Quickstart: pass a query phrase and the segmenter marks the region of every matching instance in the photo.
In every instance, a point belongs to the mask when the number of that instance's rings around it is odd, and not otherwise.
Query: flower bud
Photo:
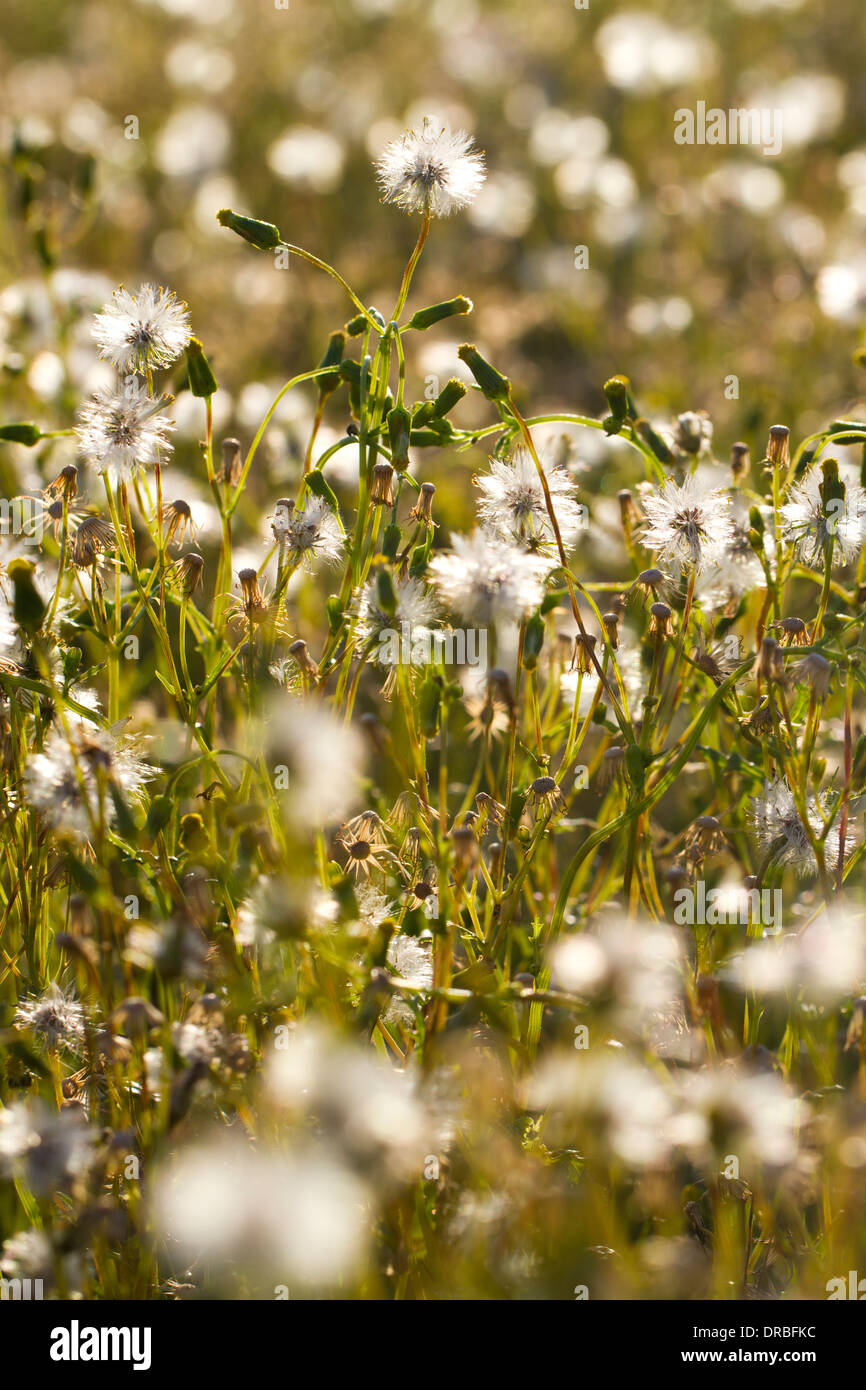
[[[464,296],[459,296],[418,311],[413,316],[406,327],[411,329],[424,330],[443,320],[453,316],[467,314],[472,312],[473,306],[472,301]]]
[[[319,364],[319,369],[328,368],[335,369],[317,378],[317,383],[320,397],[325,397],[336,390],[340,381],[340,373],[339,368],[342,360],[345,347],[346,335],[341,331],[336,331],[331,333],[328,346]]]
[[[458,357],[468,366],[478,385],[487,398],[496,401],[504,401],[508,399],[511,389],[509,380],[495,369],[471,344],[463,344],[458,349]]]
[[[281,244],[280,232],[275,225],[236,213],[229,209],[221,209],[217,215],[217,221],[223,226],[235,232],[258,249],[271,252]]]
[[[209,398],[218,390],[218,384],[204,351],[201,342],[195,338],[191,338],[187,350],[187,359],[189,388],[193,396],[200,398]]]

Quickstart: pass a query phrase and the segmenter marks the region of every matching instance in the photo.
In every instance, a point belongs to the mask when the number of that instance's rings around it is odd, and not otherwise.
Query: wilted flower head
[[[527,1084],[527,1103],[530,1109],[547,1111],[545,1135],[553,1135],[563,1144],[578,1144],[584,1153],[591,1143],[611,1151],[626,1165],[638,1169],[663,1162],[671,1149],[665,1129],[675,1110],[672,1097],[655,1072],[631,1058],[624,1050],[601,1049],[552,1053],[539,1065]]]
[[[363,588],[357,602],[356,631],[359,642],[372,645],[371,659],[383,666],[393,666],[405,663],[423,665],[431,660],[437,609],[435,597],[421,580],[411,578],[399,579],[393,584],[394,611],[390,612],[384,607],[377,576],[373,576]]]
[[[275,539],[286,548],[296,563],[302,561],[310,565],[318,558],[330,563],[338,561],[345,547],[345,537],[338,518],[325,501],[311,496],[303,509],[297,508],[291,499],[284,499],[277,503],[272,520],[272,528]]]
[[[811,652],[793,666],[791,670],[791,676],[798,683],[806,684],[811,690],[815,699],[821,701],[826,699],[829,692],[832,669],[831,663],[817,652]]]
[[[135,296],[122,287],[115,291],[112,301],[94,319],[93,336],[99,348],[100,356],[111,361],[121,374],[139,372],[143,374],[152,369],[168,366],[186,349],[191,337],[188,308],[171,291],[145,283]]]
[[[745,951],[729,963],[725,973],[742,990],[760,995],[801,996],[809,1002],[832,1003],[857,992],[866,981],[866,926],[862,917],[836,907],[829,911],[825,910],[799,932],[750,943]]]
[[[141,739],[125,733],[122,724],[106,728],[76,715],[66,714],[63,721],[50,729],[41,751],[31,755],[24,773],[25,794],[28,800],[58,832],[70,835],[77,840],[88,840],[101,815],[112,825],[116,816],[114,802],[106,790],[109,782],[123,795],[135,800],[156,771],[140,757]]]
[[[480,491],[479,518],[485,528],[528,550],[549,549],[555,545],[555,536],[547,508],[543,486],[534,461],[528,450],[520,447],[508,459],[490,458],[490,473],[476,475],[474,480]],[[583,508],[575,499],[576,489],[565,468],[555,461],[541,458],[563,545],[571,547],[583,525]]]
[[[763,853],[770,854],[775,862],[793,868],[802,876],[817,872],[818,867],[815,853],[797,808],[794,795],[786,781],[779,779],[765,784],[763,795],[752,797],[750,819]],[[823,806],[814,796],[808,795],[805,803],[809,827],[814,837],[820,839],[824,832]],[[839,829],[833,824],[824,843],[825,863],[830,870],[836,867],[839,856]],[[845,854],[853,847],[853,837],[846,835]]]
[[[78,1107],[53,1113],[42,1101],[21,1101],[6,1109],[0,1109],[0,1175],[19,1178],[38,1195],[43,1196],[58,1189],[62,1190],[86,1169],[91,1151],[92,1136]]]
[[[151,398],[143,384],[131,378],[118,386],[97,391],[89,403],[81,409],[77,430],[81,451],[99,474],[110,472],[122,478],[128,477],[140,467],[147,467],[162,460],[172,450],[166,435],[174,428],[174,422],[159,411],[169,398]]]
[[[320,826],[330,820],[340,818],[354,800],[364,749],[357,730],[332,715],[315,699],[276,700],[270,705],[270,716],[262,732],[267,758],[274,771],[275,786],[283,792],[282,803],[285,813],[300,827]]]
[[[540,604],[544,590],[544,579],[551,568],[551,562],[538,554],[529,553],[481,529],[468,536],[454,536],[450,553],[434,556],[430,564],[434,582],[447,608],[466,620],[484,627],[498,622],[517,622]]]
[[[417,212],[440,218],[462,209],[473,201],[485,178],[484,156],[475,148],[473,139],[463,129],[453,133],[429,117],[424,119],[421,131],[411,130],[388,144],[375,164],[384,202],[392,202],[409,213]]]
[[[820,468],[812,467],[799,482],[793,485],[780,509],[783,535],[786,541],[794,545],[798,560],[812,568],[823,570],[832,543],[832,567],[845,565],[857,559],[866,537],[866,491],[850,482],[844,489],[844,497],[834,496],[825,503],[821,490],[823,478]]]
[[[801,1105],[782,1079],[773,1073],[753,1073],[729,1066],[711,1066],[683,1076],[680,1085],[680,1108],[667,1130],[673,1142],[696,1158],[713,1164],[726,1154],[735,1153],[747,1161],[772,1167],[785,1166],[796,1158]]]
[[[98,559],[105,550],[116,546],[117,540],[113,525],[108,521],[98,516],[94,515],[83,519],[77,528],[71,542],[71,552],[73,564],[79,568],[91,568]]]
[[[698,572],[715,564],[733,539],[733,528],[730,516],[730,499],[723,490],[707,488],[689,475],[681,486],[668,479],[659,489],[643,497],[643,506],[646,522],[641,539],[644,546],[655,553],[662,564],[681,569],[693,569]]]
[[[82,1007],[72,995],[63,991],[55,982],[42,995],[19,1003],[13,1021],[16,1027],[32,1031],[46,1046],[53,1050],[65,1049],[77,1052],[84,1038],[84,1012]]]
[[[236,1140],[222,1139],[188,1147],[157,1174],[154,1195],[154,1213],[158,1229],[167,1240],[178,1245],[187,1259],[203,1258],[226,1275],[239,1267],[249,1276],[318,1288],[331,1286],[355,1273],[367,1240],[366,1187],[331,1155],[316,1151],[285,1153],[265,1145],[254,1148]]]
[[[279,1047],[275,1046],[266,1071],[266,1089],[273,1102],[291,1115],[311,1117],[353,1163],[372,1170],[377,1179],[395,1177],[416,1171],[429,1143],[432,1118],[420,1093],[418,1072],[398,1069],[371,1049],[347,1043],[318,1024],[308,1023],[290,1031]]]

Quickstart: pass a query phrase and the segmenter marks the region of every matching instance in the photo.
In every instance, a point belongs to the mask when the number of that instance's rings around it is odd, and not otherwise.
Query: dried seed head
[[[395,802],[389,818],[390,822],[396,827],[401,827],[410,823],[421,808],[420,800],[414,791],[407,789],[400,793]]]
[[[750,450],[748,444],[741,442],[736,442],[731,447],[731,455],[730,464],[732,473],[735,480],[741,479],[748,473],[750,466]]]
[[[404,863],[413,867],[419,860],[421,849],[421,833],[417,827],[412,826],[406,831],[400,850],[399,858]]]
[[[478,811],[479,822],[482,826],[488,821],[498,826],[502,824],[505,813],[505,808],[487,793],[478,793],[475,799],[475,803]]]
[[[72,544],[72,561],[77,568],[89,568],[96,562],[100,553],[114,545],[116,541],[115,531],[111,523],[98,516],[91,516],[84,519],[77,529]]]
[[[608,612],[603,615],[602,619],[611,647],[616,652],[619,648],[619,630],[620,614],[613,612]]]
[[[807,655],[793,667],[792,674],[796,681],[809,686],[815,699],[822,701],[827,697],[832,673],[832,664],[817,652],[812,652]]]
[[[370,499],[373,505],[393,506],[395,501],[393,486],[393,482],[395,471],[390,463],[380,462],[374,466],[372,478]]]
[[[510,678],[507,672],[500,668],[492,668],[487,674],[487,685],[490,698],[506,706],[510,711],[513,707],[514,700]]]
[[[620,507],[621,519],[624,530],[629,534],[638,518],[638,514],[634,502],[632,493],[630,489],[623,489],[618,492],[617,496]]]
[[[789,443],[790,429],[783,425],[775,425],[770,427],[767,449],[767,461],[775,467],[786,467],[789,461]]]
[[[221,445],[222,459],[222,477],[223,481],[233,487],[237,485],[242,470],[241,445],[238,439],[230,437],[223,440]]]
[[[673,631],[672,610],[665,602],[654,602],[650,608],[650,633],[660,638],[670,635]]]
[[[805,622],[797,616],[789,616],[770,625],[783,633],[783,644],[788,645],[806,645],[808,640],[808,634]]]
[[[534,810],[536,815],[541,814],[549,816],[555,812],[565,810],[565,802],[558,785],[552,776],[543,776],[534,780],[530,785],[527,796],[527,808]]]
[[[470,825],[462,825],[454,828],[451,834],[451,842],[454,855],[454,861],[455,869],[460,876],[464,875],[474,867],[479,857],[479,848],[475,833]]]
[[[583,674],[590,674],[593,669],[593,657],[597,639],[594,635],[586,633],[578,633],[574,639],[574,649],[571,666],[572,670],[576,669]]]
[[[309,653],[306,642],[302,639],[298,639],[289,646],[288,651],[304,674],[314,680],[318,678],[319,670],[318,666]]]
[[[620,746],[612,746],[605,750],[597,776],[597,782],[600,790],[604,790],[621,776],[624,765],[625,749]]]
[[[197,528],[192,519],[189,503],[182,499],[175,499],[166,510],[167,527],[166,544],[182,544],[187,535],[194,541],[197,533]]]
[[[754,672],[756,678],[762,679],[768,683],[776,683],[783,684],[785,680],[784,663],[781,654],[781,649],[774,638],[766,636],[762,640],[755,663]]]
[[[432,523],[432,505],[435,492],[435,485],[429,482],[421,483],[418,500],[410,512],[410,519],[428,524]]]
[[[173,571],[179,584],[184,597],[189,597],[193,594],[200,583],[204,564],[202,556],[194,552],[188,554],[177,561],[173,567]]]
[[[266,607],[266,601],[260,589],[258,573],[254,568],[244,568],[238,572],[238,579],[240,583],[242,592],[242,598],[245,610],[249,613]]]
[[[78,468],[73,464],[67,464],[57,476],[45,489],[45,493],[50,496],[60,496],[69,501],[73,500],[77,494],[77,482]]]
[[[697,850],[699,858],[717,852],[724,846],[725,841],[720,822],[715,816],[707,815],[696,818],[689,830],[686,840],[687,848],[691,851]]]
[[[295,509],[295,503],[293,499],[287,498],[279,498],[275,505],[274,512],[271,518],[271,527],[274,539],[280,542],[287,539],[290,526]]]

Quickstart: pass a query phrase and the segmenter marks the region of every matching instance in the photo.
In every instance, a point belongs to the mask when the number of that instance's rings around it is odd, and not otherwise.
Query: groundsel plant
[[[238,258],[288,253],[298,274],[321,275],[332,322],[319,364],[297,363],[254,429],[243,414],[214,434],[215,361],[231,363],[229,344],[202,345],[179,288],[118,289],[88,326],[109,382],[58,419],[2,424],[5,475],[47,515],[38,537],[0,536],[0,705],[3,842],[0,881],[0,1268],[39,1267],[48,1296],[117,1297],[572,1297],[816,1297],[834,1273],[866,1262],[866,915],[862,893],[866,783],[866,509],[859,470],[866,423],[839,420],[793,446],[783,425],[717,458],[719,432],[701,410],[651,424],[626,376],[607,379],[584,414],[552,408],[534,416],[519,389],[467,339],[435,396],[415,394],[426,333],[473,313],[465,287],[426,305],[421,255],[435,222],[471,205],[486,172],[474,140],[431,119],[387,147],[375,165],[387,217],[407,214],[406,268],[390,302],[373,307],[333,266],[249,214],[213,209]],[[780,894],[782,917],[768,927],[750,907],[723,927],[674,917],[676,894],[716,889],[738,904]],[[309,427],[273,477],[270,427],[287,395],[309,405]],[[589,438],[628,476],[616,499],[579,462]],[[473,632],[484,665],[450,658],[468,647],[435,639]],[[175,429],[173,396],[183,392],[194,429]]]

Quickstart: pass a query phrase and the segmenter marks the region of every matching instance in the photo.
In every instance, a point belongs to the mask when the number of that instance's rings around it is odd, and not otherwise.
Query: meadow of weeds
[[[81,109],[63,156],[20,114],[8,123],[8,279],[2,294],[0,617],[0,1277],[41,1281],[46,1299],[816,1299],[857,1297],[866,1263],[866,721],[866,409],[857,406],[856,278],[839,213],[836,260],[822,267],[825,318],[796,386],[759,379],[696,339],[695,402],[682,379],[662,403],[666,335],[687,327],[682,295],[631,306],[636,364],[606,356],[628,346],[604,296],[621,292],[615,250],[592,334],[606,345],[569,382],[567,313],[519,339],[514,314],[534,298],[507,261],[476,263],[492,235],[477,211],[513,219],[522,180],[455,121],[422,115],[351,166],[367,250],[358,255],[350,194],[318,244],[298,244],[316,216],[234,198],[211,155],[222,126],[162,133],[156,163],[208,175],[195,194],[206,245],[250,297],[228,314],[206,257],[184,255],[181,231],[117,275],[112,251],[88,261],[75,240],[99,246],[119,201],[87,228],[98,171]],[[307,197],[342,186],[344,151],[334,135],[289,132],[269,164]],[[650,63],[609,27],[595,46],[616,90],[668,90]],[[818,266],[774,268],[782,318]],[[181,60],[223,92],[213,48],[193,39]],[[622,214],[624,169],[607,167],[592,195]],[[298,324],[277,345],[270,296],[290,320],[284,285],[298,286]],[[600,116],[582,112],[569,136],[600,154]],[[355,6],[386,44],[392,4]],[[866,154],[846,149],[848,187],[863,194]],[[560,192],[583,186],[563,150],[554,159]],[[114,197],[146,220],[121,171]],[[682,62],[715,71],[697,37]],[[109,11],[95,4],[82,31],[93,40]],[[32,57],[14,70],[19,90],[33,92]],[[724,425],[706,409],[713,372]],[[765,15],[776,3],[739,4],[738,13]],[[538,148],[564,137],[551,117]],[[669,139],[661,181],[673,198]],[[770,197],[753,176],[744,200]],[[535,235],[518,218],[508,241]]]

